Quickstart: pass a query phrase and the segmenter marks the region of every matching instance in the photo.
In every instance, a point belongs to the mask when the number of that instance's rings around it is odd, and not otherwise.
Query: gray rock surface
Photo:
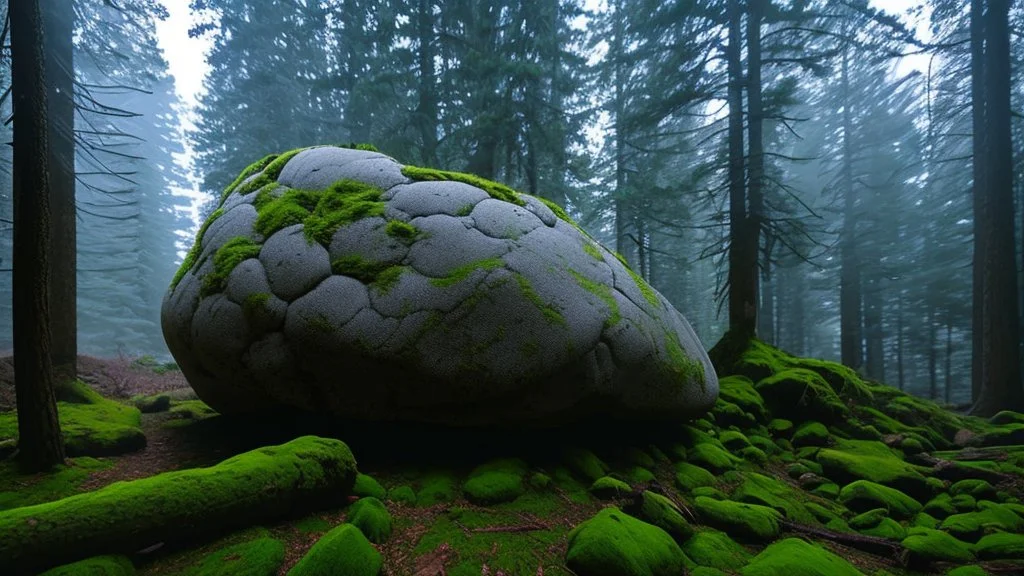
[[[380,153],[327,146],[298,151],[281,169],[272,192],[230,193],[221,202],[221,216],[206,229],[187,271],[165,296],[161,318],[167,345],[198,395],[222,414],[272,409],[281,405],[328,412],[347,419],[420,421],[459,425],[547,425],[583,419],[668,420],[698,415],[710,409],[718,394],[717,378],[703,348],[687,321],[660,295],[600,245],[537,198],[520,193],[521,206],[468,183],[451,180],[415,180],[395,160]],[[285,206],[272,200],[295,188],[317,195],[343,179],[356,191],[335,199],[326,212],[315,197]],[[258,214],[277,209],[280,223],[262,235],[253,230]],[[229,241],[240,237],[253,241],[236,254]]]

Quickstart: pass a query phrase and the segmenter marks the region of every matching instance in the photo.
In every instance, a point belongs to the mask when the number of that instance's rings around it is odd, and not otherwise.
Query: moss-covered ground
[[[1006,412],[988,420],[963,416],[877,383],[866,382],[839,364],[793,357],[755,341],[723,363],[720,349],[714,354],[723,382],[720,404],[704,418],[654,430],[603,425],[567,431],[465,433],[413,426],[351,424],[343,427],[314,418],[281,414],[275,423],[219,417],[199,401],[175,396],[134,398],[132,404],[145,408],[140,425],[150,442],[146,449],[116,456],[79,456],[51,474],[23,476],[10,461],[0,462],[0,527],[10,510],[98,490],[112,482],[215,464],[236,454],[308,434],[341,438],[353,449],[360,472],[348,498],[298,516],[279,518],[197,539],[170,540],[145,550],[110,550],[94,564],[110,567],[106,573],[126,573],[125,560],[137,574],[306,574],[342,558],[357,559],[352,574],[575,574],[580,576],[684,574],[856,576],[1024,573],[1024,446],[1008,444],[1024,416]],[[77,409],[97,405],[115,415],[130,407],[81,392]]]

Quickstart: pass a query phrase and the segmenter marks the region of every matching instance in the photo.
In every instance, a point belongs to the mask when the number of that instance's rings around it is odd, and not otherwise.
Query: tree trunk
[[[750,299],[754,304],[753,319],[754,327],[758,325],[760,289],[759,257],[763,210],[763,189],[764,169],[762,80],[761,27],[764,10],[764,0],[749,0],[747,22],[747,99],[748,115],[747,119],[748,137],[748,210],[744,235],[745,245],[744,254],[749,256],[745,266],[750,269],[743,272],[751,285],[747,290],[751,292]],[[769,323],[763,331],[757,333],[763,338],[771,339],[772,327]],[[764,253],[766,275],[768,271],[770,253]],[[771,306],[770,299],[767,305]]]
[[[51,237],[49,265],[51,346],[55,385],[59,387],[77,377],[77,280],[76,275],[77,263],[74,147],[73,17],[74,11],[68,3],[50,0],[41,4],[44,33],[50,158],[49,165]]]
[[[948,406],[951,402],[951,389],[952,385],[951,368],[951,362],[953,350],[952,339],[952,326],[951,319],[947,317],[946,328],[946,346],[945,355],[944,378],[944,401]]]
[[[626,177],[625,130],[624,125],[625,105],[625,74],[623,61],[624,27],[623,18],[618,15],[624,11],[624,4],[621,0],[616,3],[616,10],[611,51],[614,62],[613,74],[614,80],[615,150],[615,199],[614,203],[616,232],[615,241],[616,251],[625,258],[634,269],[636,262],[633,256],[632,244],[629,239],[631,215],[632,211],[629,203]]]
[[[984,257],[988,232],[985,226],[985,201],[987,190],[985,141],[984,137],[985,121],[985,41],[984,0],[971,0],[970,28],[971,44],[971,61],[972,133],[973,155],[972,165],[973,185],[972,196],[973,218],[972,303],[972,370],[971,375],[972,401],[977,401],[985,379],[984,340],[986,315],[984,311]]]
[[[902,289],[897,299],[897,335],[896,350],[897,372],[897,379],[898,389],[902,391],[905,387],[904,356],[904,327],[903,300]]]
[[[853,128],[851,108],[849,69],[849,55],[848,48],[843,49],[841,75],[843,102],[843,164],[841,177],[844,195],[844,217],[841,241],[840,303],[841,323],[841,363],[858,370],[862,364],[862,343],[861,282],[857,249],[857,223],[853,183],[852,132]]]
[[[19,459],[28,471],[44,471],[64,461],[64,447],[56,409],[51,352],[49,294],[50,196],[46,82],[41,11],[39,0],[20,0],[9,5],[11,32],[12,92],[14,107],[13,144],[14,234],[13,307],[14,356],[16,399],[18,411]],[[65,2],[64,11],[72,10]]]
[[[1013,206],[1013,179],[1010,94],[1011,90],[1011,72],[1008,16],[1010,0],[989,0],[986,17],[985,92],[985,156],[988,161],[985,224],[991,234],[986,242],[984,283],[986,324],[984,352],[986,370],[981,393],[971,413],[981,416],[989,416],[1001,410],[1024,411],[1024,388],[1021,381],[1019,325]]]
[[[417,119],[422,142],[421,157],[424,165],[430,167],[439,167],[437,152],[438,142],[438,108],[436,84],[434,43],[435,33],[433,10],[433,3],[428,0],[418,0],[417,33],[419,42],[418,61],[420,80]]]
[[[865,283],[864,298],[864,320],[866,349],[865,374],[870,378],[880,381],[884,380],[884,369],[885,365],[884,350],[883,306],[882,301],[881,287],[878,278],[874,277]]]
[[[936,342],[935,309],[934,305],[929,303],[927,334],[928,352],[929,399],[935,400],[938,396],[937,381],[937,359]]]
[[[729,331],[740,337],[754,337],[756,333],[756,279],[751,279],[749,262],[756,261],[756,252],[748,254],[750,244],[746,239],[747,219],[745,184],[743,117],[743,76],[741,46],[742,42],[742,11],[738,0],[729,0],[727,7],[729,19],[727,56],[728,82],[728,150],[729,216],[730,221],[729,236]]]

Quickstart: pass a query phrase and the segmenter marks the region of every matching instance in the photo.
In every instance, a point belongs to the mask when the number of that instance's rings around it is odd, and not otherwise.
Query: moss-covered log
[[[236,456],[212,467],[171,472],[135,481],[115,483],[101,489],[48,503],[0,512],[0,565],[14,573],[29,573],[100,554],[130,553],[158,542],[166,543],[208,536],[313,508],[337,503],[351,492],[357,475],[355,459],[349,449],[342,441],[305,436],[279,446],[262,448]]]

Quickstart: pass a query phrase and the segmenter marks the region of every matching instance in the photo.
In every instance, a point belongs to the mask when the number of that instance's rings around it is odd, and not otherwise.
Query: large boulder
[[[635,420],[674,419],[702,414],[714,404],[719,389],[715,372],[695,333],[680,313],[618,258],[585,233],[555,204],[470,175],[404,166],[376,151],[323,145],[268,157],[248,168],[226,191],[199,234],[162,304],[162,326],[169,349],[198,396],[222,414],[269,410],[283,405],[352,419],[421,421],[456,425],[545,424],[592,418]]]

